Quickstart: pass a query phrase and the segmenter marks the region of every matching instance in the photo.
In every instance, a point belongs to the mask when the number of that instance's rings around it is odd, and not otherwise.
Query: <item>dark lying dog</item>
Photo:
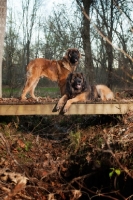
[[[63,107],[63,112],[67,112],[67,111],[73,102],[74,103],[81,101],[85,102],[89,100],[97,100],[99,96],[102,100],[102,101],[106,101],[110,99],[112,100],[114,99],[114,95],[112,91],[106,86],[105,85],[101,85],[87,86],[86,82],[82,73],[70,73],[68,76],[66,84],[66,91],[64,95],[60,98],[58,103],[55,108],[54,111],[60,111]]]
[[[26,94],[29,93],[30,93],[31,97],[35,99],[37,99],[38,98],[34,95],[34,91],[36,86],[38,82],[41,77],[46,77],[53,81],[57,81],[60,88],[61,95],[65,94],[65,90],[66,80],[69,73],[74,72],[81,56],[78,49],[74,48],[69,48],[71,49],[68,49],[64,57],[60,60],[50,60],[43,58],[38,58],[30,62],[27,67],[27,80],[21,96],[22,101],[23,100],[26,98]]]

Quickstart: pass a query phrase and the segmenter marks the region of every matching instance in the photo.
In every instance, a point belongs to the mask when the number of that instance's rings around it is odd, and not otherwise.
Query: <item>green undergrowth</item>
[[[51,96],[49,97],[54,98],[60,95],[60,92],[58,87],[39,87],[37,86],[35,90],[35,95],[43,97],[47,96]],[[3,87],[2,89],[2,93],[4,98],[15,97],[20,97],[20,96],[22,92],[22,88],[12,87],[14,88],[8,87]]]

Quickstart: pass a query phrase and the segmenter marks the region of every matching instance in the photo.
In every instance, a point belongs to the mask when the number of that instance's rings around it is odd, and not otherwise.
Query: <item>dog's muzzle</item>
[[[78,62],[78,58],[72,57],[70,58],[70,62],[74,64],[74,63]]]
[[[77,89],[81,89],[81,84],[77,84],[76,87]]]
[[[69,55],[70,62],[74,64],[74,63],[78,62],[79,58],[79,57],[76,52],[74,52],[70,54]]]
[[[75,88],[79,90],[80,89],[82,88],[81,80],[76,80],[75,87]]]

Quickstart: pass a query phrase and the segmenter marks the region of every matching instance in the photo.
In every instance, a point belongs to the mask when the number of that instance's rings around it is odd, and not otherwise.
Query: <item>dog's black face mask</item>
[[[74,64],[78,62],[80,57],[79,51],[77,50],[72,50],[71,52],[70,50],[68,57],[69,55],[69,59],[72,64]]]
[[[83,81],[82,77],[80,77],[76,76],[73,81],[72,86],[75,90],[82,90]]]
[[[80,93],[85,91],[86,89],[86,81],[85,81],[82,73],[70,73],[68,76],[66,84],[66,92],[70,98],[78,94],[80,94]]]

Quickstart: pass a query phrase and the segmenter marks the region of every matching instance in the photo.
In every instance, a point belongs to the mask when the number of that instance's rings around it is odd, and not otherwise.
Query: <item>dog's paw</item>
[[[33,97],[32,98],[32,99],[38,102],[41,102],[41,98],[39,97],[35,97],[37,96]]]
[[[20,100],[22,101],[26,101],[28,99],[25,97],[21,97]]]
[[[59,104],[57,104],[56,109],[58,111],[60,111],[63,107],[65,105]]]
[[[66,108],[65,108],[63,109],[63,113],[65,113],[69,110]]]
[[[65,105],[63,109],[64,114],[65,113],[69,110],[69,106]]]
[[[64,114],[63,111],[63,107],[64,105],[61,106],[61,105],[56,104],[53,109],[52,112],[59,112],[59,114],[63,115]]]
[[[41,102],[41,97],[36,97],[35,99],[37,102]]]
[[[72,103],[71,104],[71,100],[68,100],[63,109],[63,112],[66,113],[69,109]]]

